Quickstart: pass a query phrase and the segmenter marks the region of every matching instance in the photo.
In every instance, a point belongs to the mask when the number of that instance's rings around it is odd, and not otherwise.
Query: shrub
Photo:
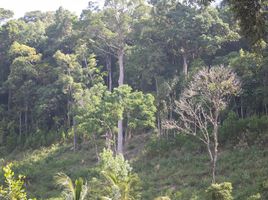
[[[260,190],[263,198],[266,199],[268,198],[268,179],[264,181],[263,181],[260,186]]]
[[[101,197],[105,199],[122,200],[129,200],[133,199],[138,200],[140,199],[140,180],[136,173],[133,173],[130,165],[127,160],[126,161],[122,155],[116,155],[114,156],[112,150],[104,150],[100,155],[100,160],[101,158],[100,164],[97,168],[97,171],[99,171],[99,177],[93,178],[90,182],[90,198],[95,198],[99,199]]]
[[[158,197],[153,200],[170,200],[170,198],[166,196],[161,196],[163,197]]]
[[[5,179],[6,186],[0,186],[0,199],[22,200],[27,200],[27,195],[24,189],[24,181],[25,177],[21,175],[20,174],[16,180],[14,173],[11,168],[12,166],[12,164],[6,165],[8,166],[3,167],[4,174],[6,181]]]
[[[257,194],[251,196],[246,200],[261,200],[261,196],[258,192]]]
[[[239,119],[237,115],[233,112],[230,112],[224,122],[220,129],[219,139],[222,144],[240,145],[243,144],[248,146],[255,145],[264,145],[267,143],[268,139],[267,128],[268,130],[268,117],[266,116],[259,117],[257,116],[253,116],[243,119]]]
[[[233,200],[232,194],[232,184],[228,182],[223,182],[225,183],[216,184],[212,184],[206,191],[206,192],[208,195],[208,199],[211,200]]]

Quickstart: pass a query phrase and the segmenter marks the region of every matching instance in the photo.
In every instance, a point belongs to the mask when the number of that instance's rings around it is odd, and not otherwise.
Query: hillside
[[[180,138],[149,139],[144,135],[133,138],[128,145],[127,157],[132,161],[132,165],[142,181],[142,195],[144,200],[150,200],[159,195],[168,195],[173,199],[184,200],[195,199],[196,196],[200,197],[196,199],[202,199],[204,192],[211,182],[208,165],[208,158],[206,152],[197,142],[187,140]],[[89,179],[93,176],[91,169],[96,165],[97,161],[93,146],[85,145],[76,152],[73,151],[70,145],[54,145],[39,150],[22,152],[14,152],[5,158],[5,161],[12,161],[15,165],[15,172],[26,175],[26,186],[31,195],[40,199],[52,199],[60,195],[60,189],[55,186],[53,176],[58,172],[65,172],[73,178],[82,177]],[[243,200],[255,193],[259,192],[261,183],[268,179],[268,148],[252,147],[223,150],[220,152],[220,156],[218,164],[218,173],[217,178],[218,182],[228,181],[232,182],[234,187],[233,194],[236,200]],[[144,141],[147,141],[145,145]]]

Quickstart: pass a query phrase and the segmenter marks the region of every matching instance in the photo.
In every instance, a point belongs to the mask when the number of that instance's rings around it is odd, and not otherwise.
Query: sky
[[[82,10],[87,8],[89,0],[0,0],[0,8],[3,8],[11,10],[14,12],[14,17],[16,18],[23,17],[25,13],[26,12],[40,10],[44,12],[45,11],[53,11],[57,10],[60,6],[75,13],[75,14],[79,16],[80,15]],[[94,0],[94,1],[99,3],[101,7],[103,4],[104,0]],[[222,0],[216,0],[216,3],[218,3]]]
[[[25,11],[26,12],[39,10],[44,11],[53,11],[57,10],[60,6],[73,12],[79,16],[80,15],[82,10],[87,8],[89,0],[0,0],[0,8],[3,8],[11,10],[14,12],[14,17],[17,18],[24,16]],[[102,4],[104,0],[94,0],[99,3]]]

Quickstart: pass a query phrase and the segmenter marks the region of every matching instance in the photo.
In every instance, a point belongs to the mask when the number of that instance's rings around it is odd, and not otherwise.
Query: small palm
[[[62,187],[63,189],[62,195],[64,196],[65,200],[84,200],[86,196],[88,190],[87,183],[84,184],[84,182],[82,178],[76,179],[74,184],[69,176],[63,173],[59,173],[55,176],[56,184]]]

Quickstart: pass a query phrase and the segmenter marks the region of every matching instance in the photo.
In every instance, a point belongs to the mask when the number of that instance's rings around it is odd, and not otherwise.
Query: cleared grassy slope
[[[73,178],[81,177],[87,177],[89,174],[89,168],[94,166],[96,163],[96,158],[93,151],[91,151],[86,148],[80,150],[74,153],[70,145],[54,145],[47,148],[43,148],[39,150],[23,152],[22,153],[16,152],[13,153],[6,158],[5,157],[5,162],[10,162],[11,160],[14,164],[14,169],[16,174],[21,174],[26,175],[26,185],[27,189],[32,197],[37,197],[37,199],[46,199],[59,196],[60,190],[55,185],[53,177],[59,172],[63,172],[69,175]],[[1,180],[2,178],[2,171],[1,174]]]
[[[204,191],[209,186],[210,182],[209,164],[206,152],[198,143],[194,141],[188,142],[184,139],[155,140],[144,147],[146,140],[148,144],[148,137],[144,136],[140,136],[133,139],[127,146],[127,157],[131,159],[134,169],[139,175],[142,181],[143,191],[143,200],[150,200],[159,195],[169,195],[174,199],[190,200],[191,198],[204,199]],[[47,199],[59,196],[60,191],[54,184],[53,176],[58,172],[65,172],[73,178],[81,176],[89,179],[92,175],[89,169],[96,165],[97,161],[94,146],[87,145],[76,152],[73,151],[70,145],[53,145],[53,146],[34,151],[20,152],[15,152],[7,157],[5,161],[13,161],[15,164],[15,172],[26,175],[27,189],[31,195],[40,199]],[[258,192],[260,184],[264,181],[268,179],[268,149],[263,147],[247,147],[249,148],[226,150],[222,150],[219,157],[217,177],[218,182],[229,181],[233,183],[234,191],[235,200],[244,200],[249,196]]]
[[[135,164],[135,167],[143,181],[144,199],[151,199],[152,196],[156,196],[156,194],[169,195],[173,197],[172,199],[183,199],[188,200],[197,196],[197,199],[205,199],[205,191],[210,184],[211,180],[209,169],[209,161],[205,152],[201,154],[197,153],[183,153],[176,151],[172,151],[167,155],[156,157],[149,159],[145,157]],[[233,183],[233,194],[236,200],[245,200],[250,196],[259,192],[261,183],[268,180],[268,149],[251,148],[240,150],[228,150],[221,152],[217,168],[217,182],[222,182],[227,181]]]

